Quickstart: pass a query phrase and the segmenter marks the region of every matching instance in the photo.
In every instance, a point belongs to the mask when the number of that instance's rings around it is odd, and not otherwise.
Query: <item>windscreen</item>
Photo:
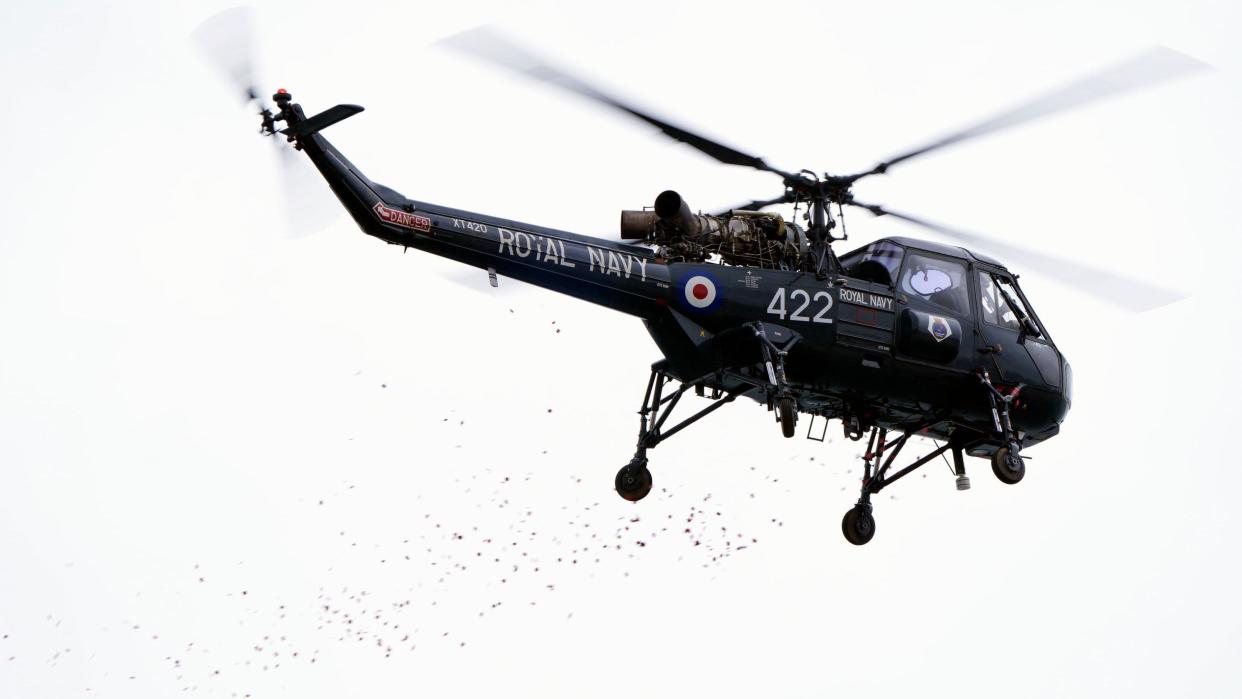
[[[1039,328],[1012,280],[1006,276],[987,272],[979,272],[981,310],[984,321],[996,325],[1016,331],[1022,330],[1021,317],[1029,318],[1034,327]]]

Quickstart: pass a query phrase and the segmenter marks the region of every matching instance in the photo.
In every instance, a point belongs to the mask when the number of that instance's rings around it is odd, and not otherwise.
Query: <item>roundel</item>
[[[717,287],[714,280],[705,275],[699,274],[690,277],[683,282],[683,296],[685,301],[691,308],[699,310],[707,310],[715,305],[718,297]]]

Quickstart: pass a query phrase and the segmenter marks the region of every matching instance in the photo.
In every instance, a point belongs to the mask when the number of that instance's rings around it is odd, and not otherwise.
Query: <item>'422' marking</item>
[[[796,288],[787,293],[786,287],[780,287],[776,291],[767,308],[768,313],[776,316],[782,320],[787,319],[796,321],[831,324],[833,320],[824,316],[833,307],[833,298],[830,292],[826,290],[817,291],[813,295],[804,289]],[[809,317],[804,314],[812,303],[824,303],[814,315]],[[789,305],[800,304],[787,315],[786,299],[788,294]]]

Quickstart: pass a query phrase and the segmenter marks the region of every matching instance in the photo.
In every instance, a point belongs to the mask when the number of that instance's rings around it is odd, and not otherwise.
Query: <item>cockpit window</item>
[[[904,247],[886,240],[881,240],[872,243],[864,248],[850,253],[840,260],[848,276],[891,286],[901,265]]]
[[[984,321],[1016,331],[1022,330],[1022,318],[1027,318],[1033,327],[1038,331],[1038,327],[1012,281],[1007,276],[985,272],[979,272],[979,280],[981,309]]]
[[[1018,321],[1006,304],[1003,309],[1001,305],[1003,300],[999,298],[995,283],[991,275],[985,272],[979,272],[979,285],[981,296],[981,311],[984,320],[989,323],[1011,327],[1016,330],[1018,326]],[[1000,320],[1003,314],[1012,324]]]
[[[930,295],[952,287],[954,282],[947,272],[933,268],[925,269],[920,273],[912,275],[909,280],[910,287],[916,292],[922,295]]]
[[[966,268],[964,264],[946,259],[911,252],[906,258],[900,286],[901,291],[911,296],[915,296],[955,314],[967,315],[969,306],[968,301]]]

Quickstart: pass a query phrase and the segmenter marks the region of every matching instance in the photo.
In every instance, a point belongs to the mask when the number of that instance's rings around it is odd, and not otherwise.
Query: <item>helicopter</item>
[[[1171,292],[1071,261],[978,236],[854,198],[853,184],[913,158],[1042,116],[1199,69],[1203,64],[1168,49],[1155,49],[970,127],[847,175],[785,170],[640,109],[549,63],[485,27],[446,39],[445,44],[627,114],[725,164],[761,170],[781,179],[781,194],[710,213],[696,212],[675,190],[662,191],[648,209],[621,211],[619,239],[604,239],[415,200],[370,179],[323,136],[321,131],[364,110],[360,105],[340,104],[308,117],[285,88],[273,94],[274,108],[263,103],[246,70],[229,70],[249,101],[260,105],[261,132],[305,153],[362,232],[393,245],[441,256],[487,271],[493,287],[502,275],[640,318],[662,356],[651,368],[642,399],[635,453],[615,474],[614,489],[625,500],[640,502],[654,487],[648,454],[660,444],[740,397],[764,405],[785,438],[792,438],[805,417],[808,438],[824,442],[831,421],[840,421],[845,438],[866,443],[859,497],[842,519],[842,534],[851,544],[864,545],[875,535],[872,497],[931,461],[950,453],[958,490],[971,488],[964,457],[985,458],[1000,481],[1013,485],[1024,479],[1026,450],[1057,435],[1072,403],[1073,370],[1007,264],[982,252],[926,240],[891,235],[840,255],[835,252],[846,206],[906,221],[952,239],[1001,251],[1055,279],[1107,281],[1114,301],[1138,311],[1176,301]],[[932,439],[936,449],[894,469],[903,448],[914,438]],[[690,392],[708,403],[675,421],[670,418]],[[801,222],[764,209],[793,203]]]

